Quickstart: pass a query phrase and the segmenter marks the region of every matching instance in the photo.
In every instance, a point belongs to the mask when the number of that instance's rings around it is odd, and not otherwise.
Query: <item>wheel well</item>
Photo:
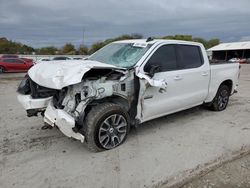
[[[91,101],[87,106],[85,110],[85,116],[87,115],[92,108],[92,107],[97,105],[101,103],[109,102],[118,104],[126,109],[127,113],[129,111],[130,107],[129,101],[126,99],[120,96],[114,95],[113,96],[107,97],[102,99],[96,100]]]
[[[118,96],[114,95],[116,96],[112,96],[109,98],[108,96],[107,100],[110,102],[112,102],[118,104],[126,109],[126,111],[128,111],[130,107],[129,101],[126,99],[120,96]]]
[[[4,66],[0,65],[0,69],[1,68],[5,71],[6,70]]]
[[[229,86],[228,87],[230,91],[230,94],[232,92],[232,88],[233,84],[232,80],[226,80],[222,82],[220,86],[223,85]]]

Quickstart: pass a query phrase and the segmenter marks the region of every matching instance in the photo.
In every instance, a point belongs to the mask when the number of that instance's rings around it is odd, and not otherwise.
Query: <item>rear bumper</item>
[[[44,114],[44,121],[50,125],[53,126],[57,126],[63,134],[67,136],[67,137],[71,137],[81,141],[83,144],[84,140],[84,136],[81,134],[77,132],[74,132],[73,129],[75,126],[75,119],[66,112],[65,111],[60,109],[56,109],[52,104],[50,101],[49,103]]]

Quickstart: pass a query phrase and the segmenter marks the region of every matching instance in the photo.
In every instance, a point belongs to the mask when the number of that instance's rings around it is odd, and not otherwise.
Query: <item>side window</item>
[[[21,63],[19,64],[23,63],[23,61],[18,59],[5,59],[4,62],[9,63]]]
[[[177,49],[178,67],[180,69],[184,69],[195,68],[200,67],[203,63],[203,59],[201,55],[201,50],[199,46],[185,45],[177,45]]]
[[[13,63],[13,59],[4,59],[3,62],[8,63]]]
[[[176,58],[175,45],[165,45],[160,47],[154,52],[154,53],[148,61],[145,66],[144,69],[145,72],[149,72],[151,67],[154,66],[159,66],[160,72],[175,70],[177,69],[177,62]]]
[[[15,63],[21,63],[19,64],[25,63],[21,60],[17,59],[16,58]]]

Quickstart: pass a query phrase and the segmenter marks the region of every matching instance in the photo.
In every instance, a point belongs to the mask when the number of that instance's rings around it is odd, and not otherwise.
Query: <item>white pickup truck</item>
[[[127,40],[114,42],[104,47],[86,59],[81,61],[70,60],[66,61],[53,61],[37,64],[30,69],[18,88],[18,100],[26,110],[28,116],[35,116],[41,112],[46,124],[58,127],[65,135],[87,143],[88,148],[94,151],[100,151],[115,148],[124,142],[131,126],[140,124],[150,120],[199,105],[206,104],[211,110],[222,111],[227,107],[229,96],[235,92],[238,83],[239,69],[239,63],[216,64],[210,65],[205,49],[201,43],[170,40],[154,40],[150,38],[146,40]]]

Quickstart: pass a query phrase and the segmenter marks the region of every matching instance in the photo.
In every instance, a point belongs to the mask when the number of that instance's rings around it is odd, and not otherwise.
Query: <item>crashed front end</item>
[[[27,116],[37,116],[40,112],[44,119],[44,122],[52,126],[52,127],[57,126],[63,134],[81,141],[84,142],[84,121],[86,114],[91,106],[107,100],[116,98],[118,103],[123,103],[123,99],[128,102],[127,107],[128,109],[135,99],[134,96],[134,70],[128,71],[109,68],[94,68],[85,72],[80,82],[66,86],[60,89],[58,88],[54,89],[42,86],[37,83],[29,76],[33,74],[31,72],[23,79],[18,88],[18,100],[27,111]]]

